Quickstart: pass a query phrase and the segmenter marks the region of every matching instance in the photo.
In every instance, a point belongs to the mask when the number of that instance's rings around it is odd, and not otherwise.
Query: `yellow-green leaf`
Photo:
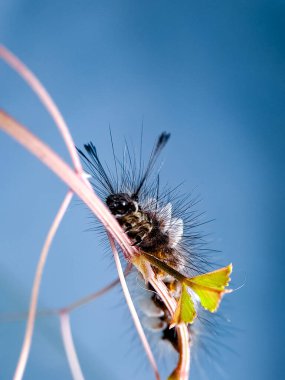
[[[195,284],[200,285],[211,288],[211,289],[222,290],[229,284],[230,279],[230,275],[232,271],[232,264],[214,271],[203,274],[189,279],[192,285],[194,282]]]
[[[232,271],[232,266],[231,264],[226,267],[219,269],[215,271],[200,275],[192,278],[188,278],[184,283],[186,284],[199,296],[201,304],[204,308],[214,313],[218,308],[222,297],[224,293],[228,293],[232,290],[226,290],[225,287],[229,285],[230,279],[230,275]]]
[[[193,301],[189,293],[188,292],[186,284],[182,284],[181,296],[177,304],[177,307],[173,316],[173,318],[170,327],[172,327],[178,324],[183,323],[192,323],[196,317],[197,315]]]

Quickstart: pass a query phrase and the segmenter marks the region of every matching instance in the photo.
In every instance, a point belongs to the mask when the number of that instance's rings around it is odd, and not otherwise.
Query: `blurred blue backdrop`
[[[2,42],[15,53],[37,74],[54,98],[66,118],[77,146],[92,139],[107,161],[112,159],[107,126],[111,125],[116,146],[121,150],[125,138],[137,142],[143,119],[145,151],[149,149],[157,135],[164,130],[171,132],[172,138],[163,156],[165,162],[162,172],[164,180],[174,186],[184,180],[184,191],[194,191],[202,197],[201,211],[207,210],[206,219],[216,218],[214,222],[203,227],[203,231],[212,233],[210,247],[224,252],[223,263],[234,262],[237,286],[246,279],[245,286],[228,297],[225,314],[230,318],[233,332],[221,342],[220,358],[208,361],[201,372],[194,363],[192,380],[206,378],[235,380],[284,378],[284,322],[285,318],[283,274],[284,262],[284,125],[285,121],[284,32],[285,3],[277,0],[207,1],[63,1],[1,0],[0,5],[0,34]],[[0,137],[1,207],[0,267],[0,312],[19,312],[27,310],[32,281],[39,253],[46,233],[66,190],[65,186],[33,157],[2,133]],[[98,301],[73,313],[71,319],[76,346],[86,379],[140,379],[153,378],[132,325],[121,292],[118,288]],[[40,308],[64,305],[103,286],[116,276],[110,252],[103,249],[95,232],[85,232],[89,227],[88,211],[80,202],[74,201],[60,228],[48,259],[40,295]],[[52,121],[37,99],[18,76],[1,61],[0,66],[0,106],[32,130],[68,161],[68,154]],[[54,318],[40,318],[37,325],[25,379],[71,379],[60,336],[58,321]],[[0,326],[0,379],[11,379],[24,334],[24,321],[1,321]]]

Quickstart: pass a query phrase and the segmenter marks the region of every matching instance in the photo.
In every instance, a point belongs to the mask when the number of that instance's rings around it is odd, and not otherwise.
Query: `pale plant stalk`
[[[179,342],[180,354],[178,364],[172,374],[174,380],[188,380],[190,372],[190,347],[189,334],[187,326],[185,323],[183,323],[176,326]],[[167,288],[161,280],[151,276],[149,279],[149,281],[152,286],[160,296],[163,301],[172,315],[173,315],[177,305],[176,301],[170,296]]]
[[[112,215],[107,207],[88,185],[87,186],[69,166],[49,147],[35,136],[28,130],[9,116],[3,111],[0,110],[0,128],[2,129],[32,153],[50,169],[72,190],[76,193],[98,218],[104,226],[112,235],[122,248],[126,257],[129,261],[137,253],[135,248],[131,246],[131,242],[121,228],[117,221]]]
[[[65,197],[51,226],[46,239],[42,250],[40,256],[37,267],[32,290],[30,305],[26,328],[25,335],[20,356],[18,362],[14,376],[14,380],[21,380],[25,369],[30,350],[35,321],[38,298],[41,280],[49,249],[61,221],[71,201],[73,194],[70,190]]]
[[[42,84],[32,72],[10,51],[2,45],[0,45],[0,57],[22,77],[26,81],[30,88],[34,91],[49,113],[53,119],[61,134],[71,157],[75,169],[79,174],[83,175],[83,169],[72,138],[67,125],[61,113],[51,97],[45,88]]]
[[[157,380],[160,380],[159,372],[155,360],[148,342],[141,324],[133,303],[125,278],[121,264],[118,252],[116,248],[115,242],[110,234],[108,234],[111,248],[113,253],[116,266],[119,277],[124,295],[133,320],[135,326],[138,333],[147,356],[152,367]]]
[[[69,314],[65,312],[61,312],[60,315],[60,319],[61,331],[63,339],[64,346],[70,369],[74,380],[84,380],[84,378],[76,352],[74,344],[70,325],[70,321]]]

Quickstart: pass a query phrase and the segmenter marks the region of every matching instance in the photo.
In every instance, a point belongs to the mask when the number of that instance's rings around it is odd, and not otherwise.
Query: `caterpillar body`
[[[145,169],[143,169],[141,159],[138,167],[127,146],[122,162],[116,158],[112,141],[116,176],[103,166],[93,143],[84,145],[85,151],[78,149],[92,178],[91,182],[94,188],[100,195],[138,252],[151,258],[152,268],[156,276],[163,281],[172,297],[179,303],[183,292],[184,280],[189,282],[198,278],[203,281],[203,275],[198,276],[207,269],[207,261],[199,248],[204,244],[196,230],[198,223],[197,215],[193,209],[195,202],[187,197],[178,197],[176,191],[167,189],[160,191],[159,186],[159,174],[153,177],[153,171],[158,157],[168,141],[170,134],[164,132],[157,139]],[[161,332],[161,339],[169,343],[173,349],[179,353],[177,334],[173,318],[163,301],[150,284],[147,284],[148,295],[140,301],[140,307],[144,316],[144,325],[150,330]],[[231,267],[222,268],[223,279],[221,284],[208,285],[212,277],[207,278],[205,290],[210,285],[210,290],[214,295],[214,301],[208,302],[209,294],[204,298],[203,289],[199,294],[199,289],[196,285],[198,296],[192,290],[188,289],[191,294],[190,305],[193,309],[193,314],[188,321],[189,343],[192,343],[192,337],[195,333],[194,320],[198,301],[200,301],[203,307],[212,312],[216,310],[222,295],[224,287],[228,285]],[[210,276],[215,276],[215,272],[211,272]]]

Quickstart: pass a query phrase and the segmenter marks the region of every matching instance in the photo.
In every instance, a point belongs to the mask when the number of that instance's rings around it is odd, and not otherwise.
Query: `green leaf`
[[[230,275],[232,271],[232,266],[231,264],[226,267],[219,269],[215,271],[204,274],[191,278],[186,279],[184,282],[188,286],[199,296],[201,304],[205,309],[211,312],[215,312],[218,308],[222,297],[225,293],[231,292],[231,290],[226,290],[225,287],[229,285],[230,279]]]
[[[183,323],[193,323],[193,322],[197,315],[197,313],[195,309],[194,303],[187,289],[187,285],[183,284],[182,285],[181,295],[177,305],[177,307],[173,316],[170,327],[172,327],[178,324]]]

